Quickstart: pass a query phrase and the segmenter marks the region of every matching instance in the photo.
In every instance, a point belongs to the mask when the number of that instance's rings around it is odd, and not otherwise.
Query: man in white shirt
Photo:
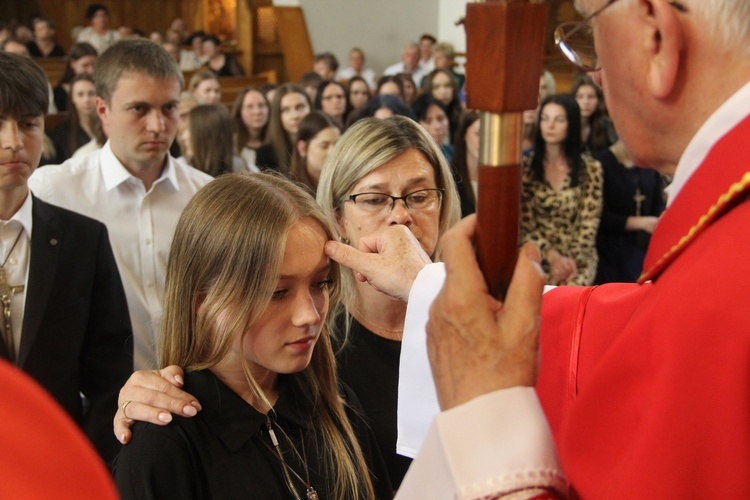
[[[37,171],[29,180],[29,185],[35,194],[50,202],[100,220],[106,224],[127,296],[135,341],[135,367],[147,369],[157,367],[156,337],[161,317],[165,267],[174,228],[183,209],[195,192],[211,180],[210,176],[176,161],[169,156],[168,150],[176,135],[180,94],[183,84],[182,74],[176,64],[161,47],[147,40],[128,40],[117,43],[99,58],[95,73],[98,114],[109,134],[109,140],[100,151]]]
[[[426,76],[426,71],[420,65],[420,46],[415,43],[410,43],[403,47],[401,54],[401,61],[386,68],[383,74],[388,76],[403,73],[411,74],[417,88],[420,88],[423,77]]]

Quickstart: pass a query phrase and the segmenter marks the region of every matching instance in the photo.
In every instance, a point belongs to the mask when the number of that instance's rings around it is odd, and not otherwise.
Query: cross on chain
[[[8,285],[5,269],[0,266],[0,302],[2,307],[3,327],[4,338],[7,348],[10,362],[15,362],[15,349],[12,329],[11,312],[11,303],[15,293],[23,291],[25,285]]]
[[[636,193],[633,197],[634,202],[635,200],[636,206],[636,211],[635,215],[637,216],[641,216],[642,214],[642,205],[643,203],[646,199],[645,195],[642,194],[639,188],[636,188]]]

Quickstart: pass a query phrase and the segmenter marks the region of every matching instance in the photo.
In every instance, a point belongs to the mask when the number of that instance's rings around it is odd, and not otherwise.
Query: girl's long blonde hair
[[[288,232],[293,225],[303,220],[311,220],[318,224],[330,240],[333,232],[328,220],[305,188],[274,175],[262,174],[237,175],[228,174],[211,182],[197,193],[183,212],[177,226],[168,261],[160,351],[160,366],[177,364],[189,371],[212,368],[227,356],[235,337],[243,334],[264,312],[277,285]],[[326,322],[307,368],[290,376],[296,393],[310,400],[311,419],[320,430],[329,486],[335,498],[373,498],[373,488],[362,451],[345,412],[344,403],[339,394],[335,363],[328,327]],[[245,363],[245,375],[257,399],[271,405]],[[332,261],[330,299],[334,303],[338,296],[339,268]]]

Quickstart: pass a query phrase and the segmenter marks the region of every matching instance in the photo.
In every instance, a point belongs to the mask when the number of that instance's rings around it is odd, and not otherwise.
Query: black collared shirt
[[[176,417],[170,425],[161,426],[145,423],[136,423],[131,443],[123,447],[115,465],[115,481],[123,499],[225,499],[293,499],[282,472],[283,465],[273,449],[267,428],[265,415],[257,411],[224,384],[209,370],[185,374],[185,389],[201,401],[203,409],[195,418]],[[300,476],[312,484],[321,500],[332,498],[326,479],[330,477],[321,458],[321,443],[323,438],[309,416],[310,403],[295,387],[291,377],[280,377],[280,396],[270,416],[286,462]],[[348,411],[369,466],[378,498],[392,498],[391,487],[371,433],[354,411]],[[291,474],[299,496],[305,499],[305,484]]]

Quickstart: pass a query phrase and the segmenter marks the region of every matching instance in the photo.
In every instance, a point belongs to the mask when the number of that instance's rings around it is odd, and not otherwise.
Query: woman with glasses
[[[330,219],[336,221],[337,238],[357,248],[361,239],[387,226],[403,225],[412,232],[426,254],[434,260],[439,258],[438,240],[444,231],[460,218],[460,204],[450,169],[440,150],[424,129],[408,118],[396,116],[383,120],[372,118],[357,121],[341,138],[324,167],[318,187],[317,200]],[[342,268],[341,301],[338,312],[338,335],[346,340],[337,356],[339,377],[354,390],[361,402],[387,465],[393,486],[397,489],[410,463],[410,459],[396,454],[397,427],[396,423],[400,349],[407,303],[394,300],[365,283],[358,281],[350,270]]]
[[[583,154],[580,133],[581,122],[580,111],[575,99],[567,95],[552,95],[543,100],[539,112],[534,151],[524,159],[522,174],[523,183],[521,233],[523,242],[531,241],[537,244],[542,252],[542,263],[549,285],[589,285],[594,282],[597,266],[596,238],[602,206],[602,173],[600,164],[587,155]]]

